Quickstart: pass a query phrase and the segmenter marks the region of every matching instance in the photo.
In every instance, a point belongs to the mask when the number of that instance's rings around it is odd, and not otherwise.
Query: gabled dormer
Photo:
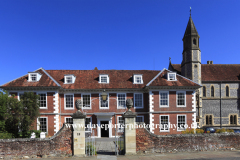
[[[37,72],[28,72],[28,82],[35,82],[39,81],[42,75],[43,74],[41,74]]]
[[[109,75],[107,74],[99,74],[99,83],[109,83]]]
[[[142,74],[134,74],[133,77],[133,84],[143,84],[143,81]]]
[[[167,80],[170,81],[177,81],[176,74],[175,72],[168,72],[167,75]]]
[[[64,84],[71,84],[75,83],[76,76],[75,76],[72,74],[66,74],[68,75],[64,75]]]

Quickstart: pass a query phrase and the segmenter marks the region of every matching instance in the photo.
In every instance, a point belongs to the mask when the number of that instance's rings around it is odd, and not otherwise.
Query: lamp
[[[101,94],[102,100],[105,101],[107,100],[107,96],[109,95],[105,92],[105,89]]]

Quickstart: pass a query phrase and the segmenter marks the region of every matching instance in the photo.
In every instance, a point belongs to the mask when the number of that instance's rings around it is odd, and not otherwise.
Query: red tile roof
[[[166,70],[164,71],[150,84],[148,85],[151,86],[200,86],[200,85],[184,77],[177,74],[176,75],[177,81],[168,81],[167,78],[167,73],[170,71]]]
[[[39,82],[27,82],[28,75],[26,75],[1,86],[2,87],[26,87],[30,86],[34,87],[58,87],[57,82],[63,89],[134,89],[143,88],[155,77],[160,73],[160,71],[144,70],[46,70],[46,75],[41,68],[37,71],[43,74]],[[160,75],[152,82],[150,86],[192,86],[196,86],[197,84],[191,81],[180,76],[177,76],[178,81],[169,82]],[[71,84],[64,84],[64,75],[68,74],[73,74],[76,78],[75,83]],[[133,74],[142,74],[144,84],[133,84]],[[109,74],[109,84],[103,84],[99,83],[99,74]],[[50,75],[53,79],[49,78]]]
[[[57,87],[57,84],[47,75],[40,69],[35,72],[38,72],[43,75],[42,76],[41,79],[37,82],[28,82],[28,74],[12,81],[5,84],[0,87],[47,87],[45,86],[52,87]]]
[[[240,64],[202,64],[201,67],[201,73],[202,81],[240,81]],[[179,64],[172,64],[172,67],[177,71],[181,73],[181,65]]]

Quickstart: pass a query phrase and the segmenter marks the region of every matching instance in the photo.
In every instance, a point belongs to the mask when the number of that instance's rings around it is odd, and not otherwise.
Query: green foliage
[[[39,130],[31,130],[31,134],[32,133],[34,132],[36,136],[36,138],[40,138],[40,135],[41,131]]]
[[[90,143],[87,143],[85,147],[85,148],[88,154],[89,152],[90,150],[90,155],[97,155],[96,147]]]
[[[12,134],[10,133],[5,132],[1,132],[0,135],[0,139],[11,139],[12,138]]]
[[[233,132],[235,131],[231,129],[227,129],[227,130],[224,128],[220,129],[218,129],[217,128],[216,133],[222,133],[229,132]]]
[[[10,137],[6,135],[9,133],[13,139],[14,138],[25,138],[30,137],[31,133],[32,126],[31,126],[36,119],[39,115],[38,95],[36,95],[31,92],[26,92],[20,97],[20,101],[15,98],[14,99],[15,95],[11,95],[11,96],[6,92],[0,92],[0,134],[2,134],[2,137]]]
[[[182,131],[182,134],[194,134],[194,129],[189,130],[189,129],[184,130],[186,131]],[[205,132],[204,131],[203,129],[196,129],[196,134],[200,134]]]

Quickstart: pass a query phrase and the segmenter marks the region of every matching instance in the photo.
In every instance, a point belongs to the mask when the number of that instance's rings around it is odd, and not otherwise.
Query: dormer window
[[[171,81],[176,81],[176,73],[168,73],[168,80]]]
[[[135,76],[134,74],[134,79],[133,83],[136,84],[143,84],[143,82],[142,75],[136,74]]]
[[[76,77],[73,75],[65,75],[64,78],[64,83],[67,84],[71,84],[75,82]]]
[[[31,82],[35,82],[39,81],[42,75],[39,73],[33,72],[29,72],[28,75],[28,81]]]
[[[101,74],[100,76],[99,74],[99,83],[109,83],[109,76],[105,74]]]

